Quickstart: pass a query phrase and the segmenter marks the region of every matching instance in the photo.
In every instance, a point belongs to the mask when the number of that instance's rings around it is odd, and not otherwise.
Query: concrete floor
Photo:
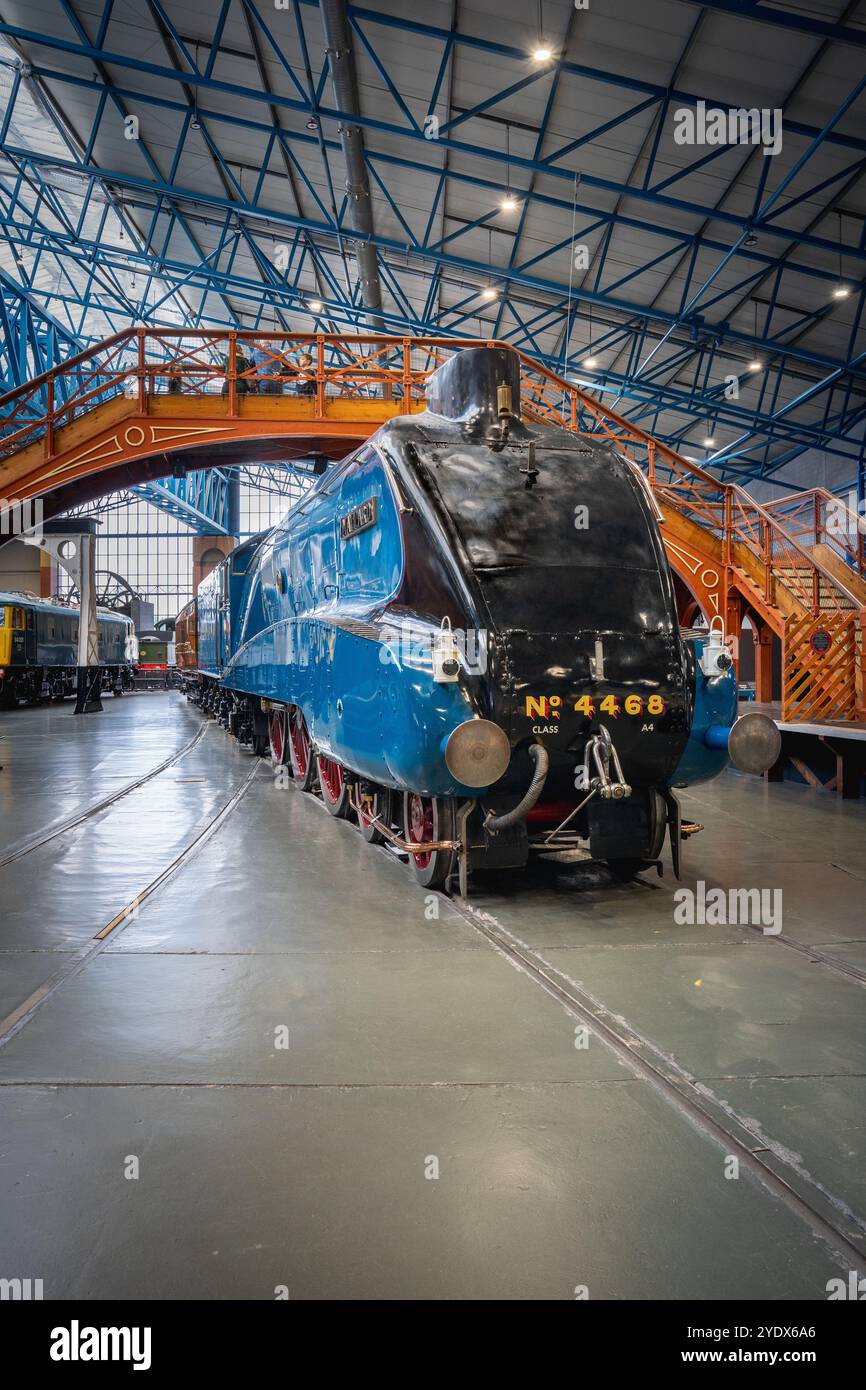
[[[866,1031],[864,1009],[866,859],[863,808],[817,792],[730,774],[684,798],[684,813],[707,828],[686,846],[686,885],[782,888],[784,941],[743,926],[676,925],[671,874],[618,887],[600,870],[538,866],[531,874],[477,885],[468,912],[415,887],[405,866],[270,774],[212,724],[177,762],[92,818],[0,868],[0,1262],[0,1277],[43,1278],[46,1298],[274,1298],[278,1288],[293,1298],[572,1298],[585,1285],[591,1298],[825,1298],[827,1279],[866,1263]],[[0,861],[155,767],[194,739],[202,719],[179,695],[147,693],[107,702],[104,714],[76,720],[67,706],[0,714]],[[102,943],[95,936],[204,831],[200,846]],[[590,1020],[589,1046],[575,1047],[575,1030]]]

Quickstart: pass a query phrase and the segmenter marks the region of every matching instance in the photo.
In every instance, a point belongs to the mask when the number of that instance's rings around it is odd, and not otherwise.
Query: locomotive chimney
[[[457,353],[434,372],[427,382],[427,407],[430,412],[451,420],[460,421],[480,433],[509,426],[520,417],[520,365],[518,355],[510,348],[499,344],[466,349]]]

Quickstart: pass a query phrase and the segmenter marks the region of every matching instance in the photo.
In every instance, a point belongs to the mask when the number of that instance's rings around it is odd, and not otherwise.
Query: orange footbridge
[[[343,456],[394,415],[423,411],[427,378],[447,357],[479,340],[170,330],[129,329],[0,398],[0,506],[41,498],[46,518],[111,491],[181,471],[240,463]],[[791,722],[866,720],[866,562],[862,533],[836,497],[818,488],[762,506],[737,484],[725,484],[520,352],[522,411],[527,420],[554,424],[579,434],[607,438],[643,469],[658,506],[665,545],[678,585],[681,623],[720,615],[737,646],[746,617],[755,632],[757,701],[770,702],[772,634],[782,646],[782,719]]]

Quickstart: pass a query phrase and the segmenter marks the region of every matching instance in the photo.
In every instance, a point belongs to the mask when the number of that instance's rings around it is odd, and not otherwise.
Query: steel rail
[[[0,1022],[0,1049],[6,1046],[41,1010],[63,985],[80,974],[93,959],[104,951],[115,933],[123,930],[134,920],[138,907],[171,877],[181,869],[198,849],[215,834],[241,801],[259,771],[260,764],[258,758],[249,773],[216,814],[194,838],[172,860],[160,873],[110,920],[94,937],[94,944],[82,952],[70,963],[55,973]]]
[[[438,894],[458,915],[597,1035],[629,1069],[647,1082],[694,1126],[718,1143],[802,1220],[844,1260],[862,1262],[866,1248],[866,1222],[803,1169],[796,1166],[781,1145],[775,1143],[756,1149],[754,1141],[761,1138],[737,1113],[710,1093],[707,1086],[683,1070],[619,1013],[615,1015],[569,980],[489,914],[473,909],[467,902]],[[809,1196],[794,1186],[764,1154],[797,1178]],[[842,1229],[840,1218],[850,1227]]]
[[[79,812],[38,838],[30,841],[0,858],[0,869],[23,858],[90,819],[147,783],[187,755],[200,742],[209,726],[204,722],[192,739],[159,765],[83,811]]]

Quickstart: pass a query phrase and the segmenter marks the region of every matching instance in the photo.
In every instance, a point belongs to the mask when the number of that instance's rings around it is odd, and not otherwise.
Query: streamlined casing
[[[687,745],[695,708],[695,664],[680,636],[670,574],[650,498],[635,468],[611,447],[546,427],[514,425],[504,447],[494,447],[474,424],[427,414],[388,423],[362,450],[327,473],[274,530],[241,546],[202,584],[197,605],[199,669],[237,691],[302,708],[316,747],[346,767],[385,786],[444,795],[478,794],[453,782],[443,756],[444,741],[459,723],[476,716],[494,720],[508,735],[514,756],[496,791],[521,792],[532,770],[527,750],[532,741],[543,741],[550,755],[549,795],[575,797],[575,775],[588,734],[605,722],[614,738],[627,780],[635,787],[662,787],[672,779]],[[447,617],[468,656],[455,683],[435,681],[430,645]],[[626,714],[626,697],[642,710]]]

